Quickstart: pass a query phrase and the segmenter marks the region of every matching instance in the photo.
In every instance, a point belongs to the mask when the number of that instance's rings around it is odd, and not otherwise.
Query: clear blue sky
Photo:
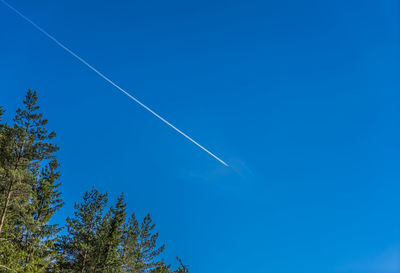
[[[230,164],[230,168],[225,167],[162,123],[74,59],[4,6],[0,4],[0,104],[6,106],[10,117],[29,87],[39,92],[41,106],[58,136],[65,206],[56,217],[59,222],[72,213],[73,204],[93,185],[109,192],[114,201],[123,190],[131,211],[141,216],[148,212],[152,214],[163,242],[167,244],[165,259],[171,262],[177,254],[191,265],[191,273],[252,272],[299,273],[343,272],[390,273],[400,272],[400,159],[399,55],[400,7],[396,0],[278,1],[155,1],[8,0],[16,7],[103,72]]]

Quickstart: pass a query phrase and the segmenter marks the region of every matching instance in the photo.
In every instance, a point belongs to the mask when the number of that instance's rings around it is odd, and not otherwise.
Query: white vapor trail
[[[162,117],[129,93],[122,88],[102,73],[95,68],[82,58],[64,45],[34,22],[4,0],[0,0],[4,4],[37,29],[63,49],[69,53],[74,57],[105,80],[134,101],[147,110],[159,119],[179,133],[213,157],[225,166],[230,166],[222,160],[193,139]]]

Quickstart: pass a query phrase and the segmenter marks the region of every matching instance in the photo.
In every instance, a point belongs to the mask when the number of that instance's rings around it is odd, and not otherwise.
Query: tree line
[[[75,203],[73,216],[67,218],[63,225],[53,223],[52,218],[64,204],[60,190],[60,172],[56,154],[59,148],[54,142],[55,133],[47,129],[48,120],[44,118],[37,103],[38,97],[36,91],[28,90],[22,107],[17,110],[11,125],[3,120],[4,109],[0,106],[0,272],[23,272],[34,273],[38,272],[117,273],[129,272],[136,273],[188,273],[188,269],[178,257],[180,268],[174,269],[159,257],[166,247],[158,243],[158,234],[149,214],[140,222],[134,214],[128,216],[123,194],[120,196],[115,204],[109,208],[107,193],[103,193],[94,188],[86,192],[81,201]]]

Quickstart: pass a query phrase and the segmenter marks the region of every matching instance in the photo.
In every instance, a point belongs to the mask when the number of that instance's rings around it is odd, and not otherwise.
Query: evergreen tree
[[[122,194],[115,205],[105,212],[108,200],[106,193],[101,193],[96,189],[86,192],[81,203],[75,203],[75,210],[73,218],[67,218],[66,235],[59,237],[60,227],[56,224],[50,224],[50,220],[63,204],[59,187],[60,174],[56,154],[59,148],[52,141],[56,134],[46,130],[47,121],[39,111],[36,92],[29,90],[23,103],[24,108],[18,109],[12,125],[3,122],[3,110],[0,106],[0,272],[94,273],[188,273],[187,267],[179,260],[181,266],[175,271],[159,257],[166,246],[158,244],[158,233],[154,232],[155,227],[149,214],[139,224],[134,214],[126,221],[126,205]]]
[[[131,272],[136,273],[149,272],[159,267],[163,267],[164,266],[163,262],[158,261],[158,257],[163,251],[166,245],[157,246],[158,233],[152,233],[155,227],[149,214],[144,219],[140,227],[135,215],[133,213],[129,221],[125,231],[122,249],[122,255],[124,263],[125,272]]]
[[[98,246],[102,243],[99,237],[98,230],[102,227],[103,212],[108,200],[107,194],[103,194],[92,187],[92,190],[85,193],[82,204],[75,203],[75,207],[74,218],[67,218],[67,230],[68,234],[63,237],[59,246],[59,250],[60,254],[58,259],[59,267],[62,272],[78,272],[82,273],[87,272],[97,272],[89,270],[97,267],[101,249],[102,248]]]
[[[59,230],[58,226],[48,224],[54,214],[63,204],[58,189],[59,185],[58,180],[60,176],[55,154],[59,148],[51,142],[56,133],[47,131],[46,126],[48,122],[38,110],[37,99],[37,93],[29,90],[23,103],[24,107],[17,110],[13,127],[6,124],[1,124],[0,149],[0,237],[2,243],[0,249],[0,264],[6,265],[14,271],[25,272],[37,272],[46,267],[50,263],[55,252],[52,249],[55,237]]]
[[[27,218],[25,221],[26,232],[25,230],[26,238],[24,241],[24,247],[27,251],[26,264],[30,266],[33,272],[39,272],[42,268],[47,268],[50,262],[56,257],[55,246],[57,238],[53,236],[61,230],[57,224],[47,224],[55,213],[63,204],[62,200],[60,198],[61,193],[58,190],[59,184],[54,184],[59,177],[58,166],[57,160],[51,160],[49,164],[42,169],[39,178],[38,183],[33,186],[31,203],[27,209]],[[24,272],[28,272],[27,267]],[[44,260],[46,262],[39,262]]]
[[[94,272],[121,272],[122,268],[122,261],[120,253],[121,249],[123,230],[124,225],[126,218],[126,205],[123,199],[123,195],[121,195],[118,200],[116,205],[110,209],[103,219],[103,224],[99,231],[99,235],[100,241],[98,245],[99,246],[98,253],[99,261]]]

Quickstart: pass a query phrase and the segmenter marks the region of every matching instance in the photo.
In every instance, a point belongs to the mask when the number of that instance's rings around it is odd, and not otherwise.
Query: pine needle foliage
[[[59,189],[60,184],[58,181],[60,176],[56,153],[60,148],[52,142],[55,132],[49,132],[46,127],[48,122],[39,111],[40,107],[37,104],[37,95],[36,91],[28,90],[22,107],[17,110],[12,125],[1,123],[0,128],[0,238],[2,242],[0,246],[0,265],[6,266],[16,272],[39,272],[47,268],[55,256],[54,244],[60,228],[55,224],[50,224],[50,220],[57,211],[62,207],[63,203]]]
[[[81,202],[76,202],[73,216],[66,219],[66,225],[62,228],[52,221],[54,215],[64,204],[60,190],[60,175],[57,157],[58,146],[54,142],[55,133],[47,129],[48,120],[44,118],[37,103],[38,97],[36,91],[28,90],[22,108],[18,109],[11,123],[4,122],[4,110],[0,106],[0,272],[57,273],[188,273],[187,267],[179,260],[181,266],[175,271],[160,258],[166,246],[158,243],[159,234],[155,230],[155,226],[149,214],[139,223],[134,214],[127,218],[127,205],[122,194],[111,208],[108,203],[108,194],[99,192],[95,187],[85,193]],[[62,237],[60,232],[64,228]]]

